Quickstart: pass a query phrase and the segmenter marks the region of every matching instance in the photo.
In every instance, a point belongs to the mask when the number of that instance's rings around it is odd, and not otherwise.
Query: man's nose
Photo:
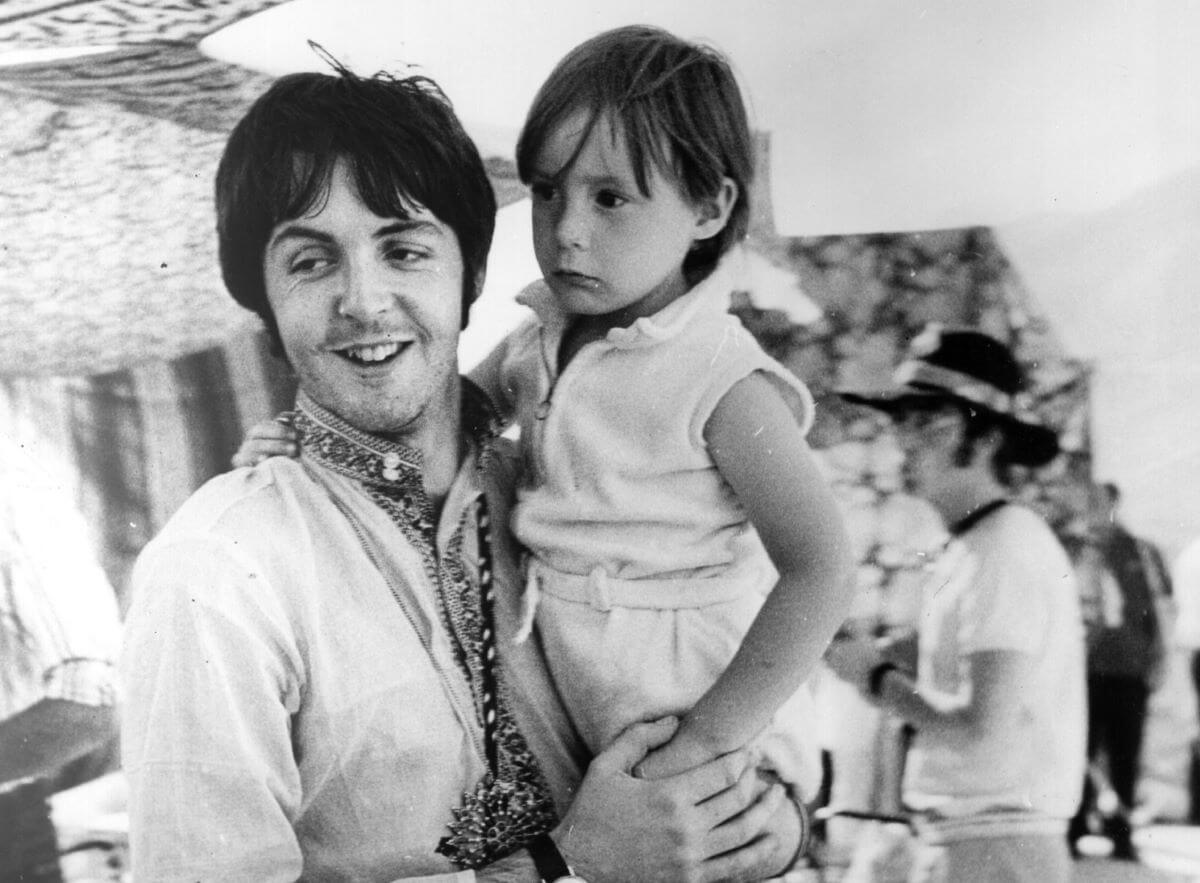
[[[394,284],[390,276],[368,262],[348,265],[345,275],[345,282],[338,305],[338,315],[366,322],[389,310],[395,302]]]

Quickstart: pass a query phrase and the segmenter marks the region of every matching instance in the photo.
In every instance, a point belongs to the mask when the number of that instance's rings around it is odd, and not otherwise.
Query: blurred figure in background
[[[1037,467],[1053,460],[1059,450],[1055,433],[1024,414],[1018,401],[1025,382],[1019,365],[1005,345],[979,332],[932,327],[913,342],[909,359],[897,369],[892,390],[843,394],[848,400],[878,408],[891,418],[905,456],[905,477],[912,491],[931,502],[953,537],[925,583],[917,640],[886,645],[861,636],[835,640],[825,657],[833,671],[881,708],[912,725],[916,733],[904,773],[904,804],[915,813],[921,845],[912,879],[926,881],[1069,881],[1072,871],[1064,834],[1077,802],[1084,761],[1084,659],[1078,597],[1068,557],[1046,523],[1031,510],[1009,499],[1009,466]]]
[[[1176,561],[1173,576],[1173,594],[1177,604],[1177,617],[1174,636],[1176,646],[1187,652],[1190,674],[1198,709],[1200,709],[1200,537],[1196,537],[1186,546]],[[1189,779],[1189,807],[1188,820],[1193,824],[1200,824],[1200,739],[1192,743],[1191,769]]]
[[[1115,811],[1099,812],[1093,774],[1085,776],[1082,802],[1069,830],[1072,845],[1091,830],[1089,818],[1101,815],[1101,832],[1113,842],[1113,857],[1136,861],[1129,816],[1134,806],[1149,697],[1164,676],[1166,656],[1159,607],[1170,594],[1170,579],[1160,551],[1150,543],[1131,534],[1118,519],[1120,493],[1115,484],[1105,483],[1095,489],[1094,517],[1074,556],[1086,628],[1089,719],[1088,756],[1093,765],[1102,753],[1107,761],[1108,776],[1119,803]]]
[[[120,629],[115,594],[93,555],[83,521],[48,471],[22,447],[0,437],[0,880],[61,881],[57,841],[48,802],[57,778],[68,765],[111,743],[117,734],[114,660],[119,649]]]

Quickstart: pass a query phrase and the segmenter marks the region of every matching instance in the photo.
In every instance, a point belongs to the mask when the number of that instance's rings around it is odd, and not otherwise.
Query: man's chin
[[[442,413],[442,404],[451,407],[458,405],[456,366],[448,366],[443,370],[395,370],[365,377],[355,372],[336,372],[328,370],[319,376],[302,377],[300,385],[314,401],[360,431],[401,441],[422,431],[428,422]]]
[[[363,432],[401,442],[408,436],[413,435],[417,426],[421,423],[425,409],[413,407],[382,409],[360,408],[353,408],[343,419],[353,427]]]
[[[380,397],[378,401],[370,401],[374,397],[367,393],[353,397],[344,395],[330,396],[307,390],[307,394],[319,405],[358,431],[378,436],[393,437],[407,435],[425,411],[425,403],[398,401],[393,397]]]

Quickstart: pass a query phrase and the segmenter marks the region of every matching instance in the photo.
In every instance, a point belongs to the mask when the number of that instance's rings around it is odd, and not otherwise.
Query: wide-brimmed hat
[[[1060,450],[1056,433],[1030,412],[1025,401],[1025,377],[1013,354],[1004,344],[981,332],[967,329],[947,329],[932,324],[913,340],[905,359],[894,372],[892,388],[868,391],[839,391],[839,395],[849,402],[866,405],[894,415],[925,402],[941,400],[957,402],[991,416],[1005,435],[1004,455],[1010,463],[1038,467],[1052,460]]]

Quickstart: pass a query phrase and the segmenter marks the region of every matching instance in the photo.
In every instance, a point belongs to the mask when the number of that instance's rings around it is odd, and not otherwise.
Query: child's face
[[[598,120],[571,167],[564,170],[577,148],[588,118],[582,109],[571,115],[551,133],[536,155],[531,176],[533,241],[539,268],[567,314],[593,316],[613,314],[614,324],[623,325],[654,313],[688,290],[682,267],[692,242],[717,234],[728,218],[728,209],[717,205],[693,205],[675,184],[651,164],[648,176],[649,196],[641,195],[620,128],[615,130],[608,114]]]

